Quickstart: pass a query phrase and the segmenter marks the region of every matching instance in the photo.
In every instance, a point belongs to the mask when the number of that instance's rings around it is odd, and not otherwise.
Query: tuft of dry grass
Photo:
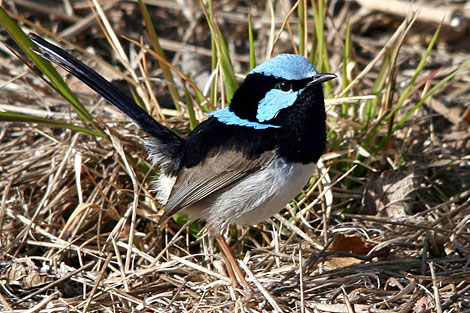
[[[327,5],[325,40],[330,68],[341,77],[329,89],[328,112],[329,146],[309,187],[285,209],[265,223],[251,227],[232,227],[228,239],[255,291],[251,293],[233,288],[220,256],[206,237],[196,235],[202,225],[186,225],[177,218],[160,231],[155,225],[162,210],[150,193],[153,171],[147,167],[141,134],[123,115],[71,78],[66,81],[109,137],[97,137],[69,130],[15,122],[0,122],[0,309],[6,312],[94,312],[108,311],[168,312],[464,312],[470,309],[469,259],[470,253],[470,195],[469,68],[464,68],[420,107],[415,106],[429,91],[469,58],[468,21],[463,1],[416,1],[424,15],[381,8],[382,1],[333,1]],[[3,0],[3,7],[19,19],[23,28],[49,35],[53,32],[93,55],[84,59],[106,77],[118,83],[131,84],[147,109],[164,123],[184,135],[191,128],[185,105],[176,111],[157,62],[128,40],[119,39],[124,48],[119,58],[110,50],[94,13],[82,2],[70,2],[71,8],[57,6],[46,12],[32,0]],[[298,26],[296,13],[291,16],[284,31],[278,32],[290,9],[281,1],[218,2],[214,4],[215,18],[227,42],[236,75],[246,73],[249,65],[248,14],[252,16],[257,60],[262,60],[269,48],[265,43],[280,34],[274,53],[290,51]],[[203,90],[210,74],[211,37],[199,5],[192,2],[148,1],[147,5],[168,58]],[[0,28],[0,110],[56,119],[87,127],[69,105],[11,53],[12,42]],[[143,35],[137,2],[104,2],[104,14],[117,34],[138,40]],[[455,22],[446,20],[438,40],[412,90],[400,109],[388,118],[409,83],[441,20],[426,11],[437,7],[446,12],[455,12]],[[376,98],[376,113],[368,122],[365,113]],[[193,106],[199,120],[210,105]],[[318,1],[303,1],[309,15]],[[313,23],[307,19],[307,39],[313,37]],[[181,97],[184,93],[181,80],[174,79]],[[380,86],[382,69],[390,66]],[[401,127],[393,128],[411,111]],[[406,1],[396,1],[395,6],[410,4]],[[347,46],[348,26],[351,37]]]

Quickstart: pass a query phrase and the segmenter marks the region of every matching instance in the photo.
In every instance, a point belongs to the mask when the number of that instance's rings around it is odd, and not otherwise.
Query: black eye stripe
[[[312,79],[310,78],[306,78],[308,79],[305,79],[293,81],[293,89],[295,90],[299,90],[306,87],[306,86]]]
[[[290,90],[297,91],[306,87],[306,85],[311,81],[311,77],[306,79],[298,80],[288,80],[290,81],[285,80],[281,80],[277,82],[274,86],[274,87],[278,89],[286,92]]]

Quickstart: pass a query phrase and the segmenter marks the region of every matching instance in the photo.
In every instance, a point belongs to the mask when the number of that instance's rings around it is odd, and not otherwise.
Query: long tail
[[[159,154],[163,154],[169,159],[177,152],[176,150],[182,145],[183,139],[174,132],[166,127],[160,124],[124,93],[89,67],[60,48],[52,44],[35,34],[31,33],[29,35],[31,39],[42,51],[34,51],[44,58],[56,64],[83,82],[100,95],[132,119],[132,121],[140,127],[144,131],[153,137],[161,146],[159,151],[150,151]]]

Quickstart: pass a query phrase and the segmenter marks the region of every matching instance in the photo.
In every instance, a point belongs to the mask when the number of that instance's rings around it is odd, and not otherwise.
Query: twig
[[[100,284],[103,279],[106,272],[107,267],[113,256],[113,254],[109,253],[107,258],[104,263],[101,270],[100,274],[97,279],[93,287],[93,288],[88,296],[82,312],[84,313],[87,312],[89,306]]]
[[[434,264],[433,262],[430,262],[429,265],[431,273],[432,280],[434,293],[434,297],[436,306],[435,306],[437,313],[441,313],[443,312],[442,309],[440,298],[439,290],[435,273]]]
[[[251,271],[246,265],[245,263],[241,262],[239,262],[240,266],[248,275],[258,288],[264,296],[266,299],[277,312],[283,312],[279,306],[276,301],[270,294],[261,284]]]

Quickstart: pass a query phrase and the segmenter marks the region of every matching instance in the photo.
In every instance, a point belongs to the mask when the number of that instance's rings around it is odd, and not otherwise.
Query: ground
[[[79,82],[60,72],[93,118],[93,124],[85,121],[41,76],[4,28],[0,26],[0,111],[19,115],[0,115],[0,311],[179,312],[469,312],[470,308],[469,260],[470,254],[470,156],[470,72],[468,68],[470,11],[467,1],[418,0],[413,2],[392,0],[329,1],[322,12],[318,1],[307,1],[304,26],[297,21],[302,14],[287,1],[219,1],[213,3],[213,19],[224,36],[238,82],[249,70],[248,14],[252,19],[255,55],[258,63],[265,59],[271,43],[277,38],[272,53],[312,51],[317,70],[333,72],[339,77],[325,88],[328,123],[328,146],[315,174],[302,194],[269,221],[252,227],[233,227],[227,236],[253,290],[233,287],[218,251],[203,233],[203,221],[188,226],[180,215],[161,228],[156,225],[164,209],[153,198],[151,179],[159,170],[149,168],[141,133],[129,120]],[[185,96],[183,80],[173,71],[181,108],[176,110],[167,88],[168,82],[156,58],[130,39],[152,46],[137,1],[101,1],[103,13],[85,1],[62,1],[4,0],[1,5],[26,33],[31,31],[58,43],[135,97],[161,122],[183,135],[189,133],[191,109]],[[199,1],[162,1],[145,2],[168,60],[186,75],[191,75],[199,89],[213,91],[212,104],[203,103],[187,81],[195,118],[203,120],[205,111],[223,105],[225,92],[220,69],[215,77],[219,84],[204,86],[211,77],[212,36]],[[103,28],[105,16],[123,47],[121,56],[113,50]],[[67,128],[68,123],[90,130],[106,130],[106,135],[100,136]],[[58,128],[50,122],[29,121],[21,114],[62,121]],[[432,39],[442,21],[442,27],[436,41]],[[325,25],[324,36],[315,21]]]

